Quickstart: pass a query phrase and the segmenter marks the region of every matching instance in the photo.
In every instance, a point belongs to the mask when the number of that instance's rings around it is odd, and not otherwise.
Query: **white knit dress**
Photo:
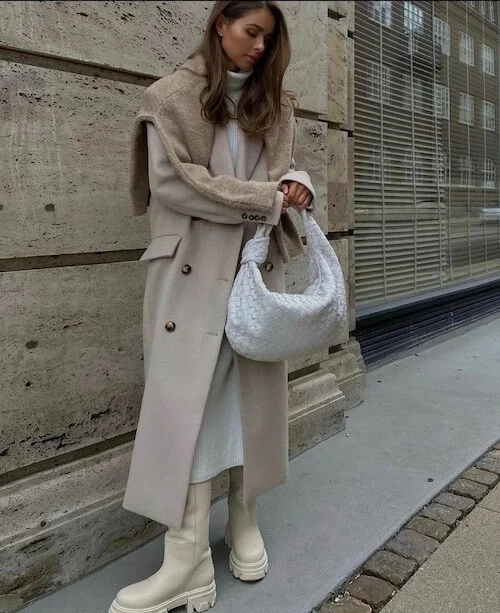
[[[197,483],[213,478],[222,471],[233,466],[243,465],[243,449],[237,375],[234,362],[233,351],[224,333],[207,401],[192,464],[190,482]],[[243,85],[252,72],[237,72],[227,71],[227,93],[230,98],[227,102],[230,113],[234,115],[235,108],[239,101]],[[236,120],[231,119],[226,127],[226,132],[234,166],[237,156],[240,130]]]
[[[191,468],[190,483],[198,483],[212,478],[224,470],[234,466],[243,465],[243,447],[237,376],[234,360],[234,353],[224,333],[208,396]],[[253,71],[237,72],[227,71],[227,104],[231,114],[235,115],[235,107],[238,103],[244,83]],[[236,120],[231,119],[226,127],[226,133],[234,167],[235,168],[240,137],[240,129]],[[244,222],[245,228],[243,242],[255,233],[256,222]],[[147,124],[148,133],[156,131],[152,123]],[[164,150],[166,164],[167,156]]]

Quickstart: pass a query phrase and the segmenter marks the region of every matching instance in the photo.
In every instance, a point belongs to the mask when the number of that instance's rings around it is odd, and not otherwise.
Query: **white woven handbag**
[[[272,225],[259,224],[254,238],[247,241],[241,256],[241,266],[236,278],[229,298],[227,320],[225,330],[230,344],[236,352],[252,360],[273,362],[311,354],[334,345],[347,324],[347,309],[344,279],[337,256],[311,214],[301,210],[302,219],[305,225],[310,273],[310,284],[302,294],[279,293],[270,291],[265,285],[258,267],[267,259]]]

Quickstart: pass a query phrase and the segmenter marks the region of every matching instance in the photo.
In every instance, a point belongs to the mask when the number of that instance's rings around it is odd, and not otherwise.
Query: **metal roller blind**
[[[356,301],[360,306],[384,303],[469,279],[500,273],[500,207],[498,195],[499,153],[498,47],[497,6],[486,2],[484,16],[479,3],[451,2],[382,2],[356,1],[355,86],[355,137]]]

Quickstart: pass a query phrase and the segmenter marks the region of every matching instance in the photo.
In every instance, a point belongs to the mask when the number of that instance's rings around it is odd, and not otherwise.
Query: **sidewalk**
[[[255,584],[245,584],[233,578],[228,569],[223,534],[227,513],[225,500],[213,505],[211,530],[218,594],[215,613],[309,613],[342,583],[415,513],[500,438],[500,319],[491,319],[477,327],[378,368],[367,374],[366,402],[348,414],[347,429],[291,461],[291,477],[288,483],[269,492],[260,498],[259,521],[270,559],[270,569],[266,579]],[[162,557],[162,536],[95,573],[24,609],[28,613],[105,613],[120,587],[149,576],[160,566]],[[463,531],[483,530],[481,522],[495,513],[497,536],[499,532],[498,513],[485,501],[443,545],[443,557]],[[386,609],[383,613],[428,613],[420,604],[412,609],[404,601],[400,609]],[[387,606],[398,606],[398,600],[425,571],[425,564]],[[433,606],[428,612],[463,611],[467,613],[483,613],[482,609]],[[492,607],[488,613],[498,613],[500,608]],[[480,556],[489,564],[484,551]]]
[[[457,528],[381,611],[381,613],[453,613],[457,612],[478,613],[500,613],[500,485],[497,485],[462,522]]]

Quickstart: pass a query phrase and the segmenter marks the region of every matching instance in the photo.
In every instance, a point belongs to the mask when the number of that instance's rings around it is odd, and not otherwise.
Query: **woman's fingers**
[[[312,199],[312,196],[307,188],[300,183],[291,181],[283,183],[283,188],[288,185],[288,189],[284,189],[284,207],[297,207],[299,210],[306,209]],[[286,198],[286,205],[285,203]]]

